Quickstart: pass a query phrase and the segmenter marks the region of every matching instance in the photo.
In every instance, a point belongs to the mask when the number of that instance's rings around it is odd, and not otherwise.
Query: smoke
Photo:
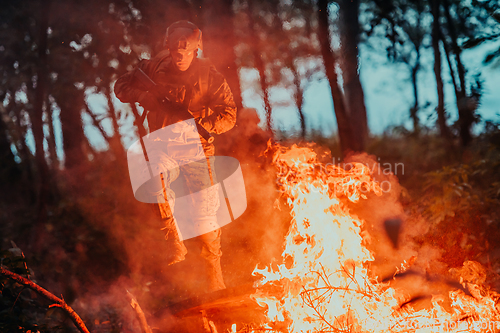
[[[287,223],[290,217],[286,206],[281,202],[276,182],[276,173],[275,166],[271,164],[271,157],[262,155],[266,148],[270,135],[258,126],[260,120],[255,109],[242,109],[239,113],[239,117],[235,128],[216,140],[216,155],[225,155],[237,158],[241,165],[247,194],[247,208],[244,214],[234,222],[223,228],[222,243],[223,254],[222,261],[223,268],[226,272],[225,277],[227,286],[234,286],[252,282],[254,279],[251,274],[257,264],[266,265],[270,264],[273,259],[279,259],[283,249],[284,237],[288,228]]]
[[[399,169],[394,165],[379,162],[375,156],[363,153],[348,156],[344,161],[344,165],[356,162],[365,164],[370,168],[372,177],[380,186],[383,193],[379,196],[373,193],[366,193],[367,198],[349,206],[351,214],[365,221],[366,232],[364,237],[367,241],[367,248],[372,252],[374,259],[371,265],[371,274],[381,280],[392,280],[392,276],[398,271],[409,269],[411,273],[403,277],[397,278],[392,282],[392,286],[404,290],[405,294],[414,295],[427,295],[434,294],[446,287],[439,278],[434,278],[435,282],[429,283],[428,274],[445,274],[448,269],[445,264],[440,261],[443,252],[440,248],[425,244],[423,245],[416,243],[415,238],[428,232],[429,224],[422,218],[409,218],[401,202],[401,197],[404,190],[399,183],[396,172],[405,172],[399,164]],[[397,244],[390,240],[393,231],[398,233],[397,238]],[[423,297],[427,302],[429,297]]]
[[[93,200],[78,199],[79,209],[87,220],[107,235],[107,239],[97,246],[105,247],[113,243],[115,260],[121,263],[121,272],[105,280],[106,271],[89,272],[94,280],[85,288],[86,292],[73,303],[91,318],[100,318],[113,309],[116,313],[124,316],[123,320],[138,324],[135,315],[126,298],[127,290],[133,294],[151,322],[162,329],[183,327],[200,324],[183,320],[173,315],[179,308],[179,303],[206,293],[206,273],[203,261],[199,256],[200,248],[194,239],[184,241],[188,251],[185,260],[168,266],[173,250],[171,241],[165,239],[162,223],[151,206],[134,200],[126,166],[112,169],[104,167],[95,179],[79,185],[84,188],[81,198],[92,196]],[[232,156],[238,160],[242,169],[247,198],[247,208],[243,215],[222,228],[221,243],[222,252],[221,263],[226,288],[247,290],[257,278],[251,275],[257,264],[269,265],[275,258],[279,260],[290,217],[287,207],[280,200],[276,185],[276,171],[268,156],[262,156],[270,136],[258,126],[259,119],[254,109],[242,109],[239,114],[239,120],[234,129],[215,138],[216,156]],[[78,185],[77,179],[71,185]],[[101,260],[94,257],[90,260]]]
[[[341,166],[348,167],[352,163],[361,163],[366,165],[370,169],[372,177],[380,186],[382,190],[382,195],[378,196],[372,192],[365,193],[368,199],[362,199],[357,203],[349,205],[351,214],[365,221],[365,226],[369,237],[368,248],[371,250],[375,257],[373,274],[377,275],[384,274],[388,274],[396,268],[402,260],[407,259],[416,254],[407,247],[407,243],[403,241],[397,243],[402,243],[404,248],[395,249],[392,244],[384,228],[384,221],[391,219],[399,219],[403,221],[402,229],[406,231],[405,218],[405,214],[402,206],[399,201],[401,190],[397,177],[392,173],[383,169],[374,156],[363,153],[364,154],[349,155]]]
[[[202,323],[177,318],[174,313],[179,310],[179,302],[205,293],[205,273],[202,261],[197,254],[199,250],[193,241],[185,241],[188,252],[184,261],[168,266],[173,251],[170,240],[166,240],[162,224],[150,204],[143,204],[134,199],[126,165],[97,156],[95,161],[103,166],[95,175],[86,169],[76,173],[78,177],[66,176],[66,188],[76,189],[76,196],[67,200],[74,200],[82,220],[86,221],[95,232],[88,232],[83,225],[67,232],[78,234],[78,242],[59,250],[81,264],[83,268],[75,268],[79,281],[85,281],[85,273],[89,280],[74,286],[77,297],[72,303],[77,311],[85,314],[84,321],[94,328],[104,325],[120,325],[123,332],[138,330],[136,315],[127,298],[127,291],[134,295],[150,321],[150,325],[166,330],[178,331],[192,325],[194,332]],[[225,283],[228,288],[246,290],[257,278],[251,275],[256,266],[269,266],[275,260],[280,260],[290,219],[289,209],[278,192],[276,169],[269,156],[262,155],[271,136],[257,125],[260,121],[254,109],[241,109],[235,129],[216,137],[216,156],[233,156],[241,165],[247,196],[247,209],[242,216],[222,228],[221,244],[223,253],[221,263]],[[424,273],[435,268],[441,253],[439,249],[428,246],[422,247],[414,243],[413,237],[427,232],[425,220],[415,221],[410,225],[400,198],[403,190],[398,181],[396,167],[378,163],[376,157],[365,154],[349,155],[343,162],[345,167],[354,162],[363,163],[369,167],[373,178],[382,187],[382,195],[365,192],[367,198],[349,205],[350,213],[365,221],[364,238],[375,259],[371,271],[373,275],[382,278],[393,275],[402,262],[412,263],[412,268]],[[390,219],[402,221],[396,248],[390,238],[384,223]],[[422,292],[428,287],[419,276],[411,276],[401,287],[418,286]],[[323,160],[328,155],[326,149],[316,146],[315,150]]]
[[[240,124],[245,124],[244,128],[234,131],[230,140],[225,140],[220,150],[237,158],[242,164],[249,204],[247,211],[241,219],[227,226],[226,244],[231,250],[231,255],[226,256],[227,267],[231,266],[230,262],[240,260],[240,256],[249,255],[255,262],[267,265],[274,258],[279,259],[283,246],[284,237],[287,231],[290,217],[287,205],[281,201],[277,192],[275,167],[263,157],[259,157],[270,137],[257,126],[259,119],[252,109],[248,109],[241,115]],[[380,185],[383,193],[379,196],[367,190],[365,199],[361,198],[356,204],[346,201],[351,215],[365,221],[363,238],[374,257],[371,267],[371,274],[380,278],[391,276],[405,263],[409,267],[423,273],[437,269],[444,272],[445,268],[439,261],[442,251],[438,248],[416,244],[413,238],[426,233],[428,225],[424,219],[412,219],[410,223],[401,201],[401,196],[404,190],[399,183],[398,174],[404,173],[404,165],[382,163],[374,156],[364,153],[349,155],[340,165],[347,169],[354,163],[363,163],[370,169],[372,178]],[[314,151],[323,162],[328,156],[328,149],[312,143],[306,145]],[[388,220],[397,222],[397,245],[392,242],[386,225]],[[240,275],[231,270],[238,282],[248,276],[248,269],[243,269]]]
[[[136,315],[127,297],[127,292],[133,294],[146,313],[150,326],[166,331],[198,330],[202,325],[198,318],[184,319],[175,316],[180,302],[194,296],[203,295],[205,274],[202,262],[196,254],[196,243],[185,241],[188,251],[185,261],[168,266],[172,249],[162,230],[163,226],[151,206],[135,201],[125,165],[96,156],[96,163],[103,163],[100,172],[94,174],[82,168],[75,177],[66,174],[64,187],[76,190],[74,200],[81,222],[73,220],[63,235],[77,235],[75,244],[53,247],[52,252],[75,263],[71,268],[80,283],[72,282],[76,299],[67,299],[88,325],[91,331],[104,331],[116,326],[123,332],[140,331]],[[262,155],[271,136],[258,126],[259,119],[254,109],[244,109],[240,111],[237,127],[216,138],[216,155],[235,157],[240,162],[246,187],[247,209],[241,217],[222,228],[222,271],[227,288],[244,289],[256,280],[251,274],[257,264],[268,266],[280,257],[291,216],[278,191],[275,166],[271,162],[271,157]],[[350,213],[365,221],[364,238],[375,259],[371,267],[372,274],[380,278],[391,277],[404,260],[414,270],[423,274],[438,269],[447,269],[438,261],[443,250],[427,245],[422,247],[414,242],[414,237],[427,231],[426,220],[413,219],[411,224],[400,200],[403,190],[397,178],[397,167],[379,163],[376,157],[364,153],[348,156],[343,162],[345,167],[354,162],[363,163],[369,167],[373,178],[382,187],[382,195],[365,192],[367,198],[349,205]],[[390,283],[407,291],[429,294],[436,290],[424,277],[415,274]],[[387,232],[385,222],[392,219],[401,221],[396,248]],[[315,150],[323,159],[327,154],[326,149],[315,146]],[[71,279],[71,275],[59,276],[58,279]],[[61,290],[49,285],[49,290]],[[90,224],[91,232],[83,223]],[[69,295],[63,287],[61,293]],[[82,267],[76,267],[77,261]]]

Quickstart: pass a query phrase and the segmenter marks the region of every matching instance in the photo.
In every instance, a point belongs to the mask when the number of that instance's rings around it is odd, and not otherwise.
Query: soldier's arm
[[[206,111],[208,115],[200,120],[200,125],[204,127],[209,132],[218,134],[223,133],[231,129],[235,125],[236,119],[236,105],[235,105],[232,93],[224,77],[213,67],[210,70],[209,80],[207,109]]]
[[[144,88],[133,79],[134,73],[138,68],[134,68],[134,69],[130,71],[119,77],[114,86],[114,91],[116,96],[121,102],[126,103],[133,103],[138,102],[142,104],[147,97],[147,93]],[[136,67],[140,68],[147,73],[148,71],[148,61],[143,61]]]
[[[160,114],[159,110],[162,110],[162,105],[158,98],[151,92],[146,91],[146,88],[134,79],[134,72],[139,68],[145,72],[149,76],[151,76],[151,69],[152,65],[150,61],[141,61],[137,67],[120,77],[116,82],[114,88],[115,94],[120,101],[124,103],[133,103],[137,102],[146,110],[150,111],[147,116],[149,131],[151,132],[160,128],[163,120],[159,118]]]

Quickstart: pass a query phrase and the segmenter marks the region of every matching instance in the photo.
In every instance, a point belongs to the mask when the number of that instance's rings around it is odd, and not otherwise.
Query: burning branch
[[[202,310],[201,313],[203,322],[203,326],[206,333],[218,333],[217,329],[213,321],[209,320],[207,316],[206,311]]]
[[[256,268],[253,273],[263,276],[257,283],[257,293],[253,296],[259,305],[268,307],[266,314],[275,331],[296,333],[303,332],[417,332],[496,332],[500,330],[500,295],[485,290],[481,285],[485,279],[463,279],[459,282],[443,277],[408,269],[411,263],[407,263],[386,279],[371,279],[368,270],[374,257],[366,246],[366,234],[363,230],[363,221],[350,214],[349,207],[363,199],[369,200],[368,191],[378,196],[383,194],[380,186],[373,178],[367,165],[353,162],[344,169],[336,165],[319,163],[313,150],[308,148],[293,146],[289,148],[276,145],[271,147],[274,152],[273,161],[279,169],[277,182],[291,210],[292,219],[285,240],[285,248],[282,254],[284,263],[262,269]],[[402,221],[398,217],[384,221],[384,227],[393,248],[397,249],[400,242],[399,237]],[[392,280],[403,280],[406,276],[410,278],[397,288],[389,286]],[[433,288],[449,288],[447,296],[432,293]],[[470,271],[477,275],[479,271],[475,265],[470,264],[460,277]],[[426,292],[409,298],[404,293],[414,289]],[[428,297],[431,304],[419,304],[420,310],[414,309],[414,304]],[[281,287],[277,292],[270,287],[277,285]],[[285,326],[283,330],[277,326],[281,323]]]
[[[137,300],[133,294],[131,294],[127,289],[127,295],[131,306],[135,311],[140,324],[141,330],[144,333],[152,333],[152,331],[148,324],[144,313]]]
[[[334,317],[335,324],[332,324],[326,317],[327,310],[325,308],[322,312],[323,304],[328,304],[332,298],[332,294],[336,292],[344,292],[341,298],[345,298],[347,293],[355,293],[359,294],[363,297],[378,299],[380,300],[378,296],[371,288],[363,289],[355,278],[355,267],[354,265],[352,274],[345,266],[341,265],[341,269],[334,273],[342,273],[346,275],[350,281],[346,283],[346,286],[333,286],[330,282],[329,278],[331,274],[329,276],[321,263],[321,272],[317,271],[311,272],[318,275],[318,278],[323,282],[324,286],[311,288],[306,288],[303,286],[303,290],[300,294],[303,303],[312,309],[319,320],[321,322],[327,326],[327,330],[322,329],[321,332],[333,332],[337,333],[344,332],[350,332],[350,328],[337,328],[344,326],[351,326],[346,322],[342,321],[338,317]],[[355,284],[358,288],[350,288],[350,284]],[[323,291],[320,295],[316,293]]]
[[[63,310],[67,313],[73,322],[76,327],[83,333],[90,333],[82,319],[79,316],[62,298],[57,297],[45,289],[39,286],[33,282],[17,274],[5,269],[2,267],[0,267],[0,274],[9,278],[31,289],[40,294],[47,299],[55,303],[49,306],[50,308],[55,307],[61,308]]]

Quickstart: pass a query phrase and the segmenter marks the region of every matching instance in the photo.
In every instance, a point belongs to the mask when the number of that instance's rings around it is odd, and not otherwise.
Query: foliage
[[[470,36],[462,45],[463,48],[468,49],[476,47],[481,44],[483,44],[486,42],[496,41],[496,42],[500,41],[500,33],[498,32],[500,27],[500,12],[498,9],[498,5],[492,2],[487,1],[483,2],[475,0],[472,4],[480,8],[488,14],[489,14],[488,24],[486,28],[478,34],[474,36]],[[485,64],[494,62],[495,60],[500,58],[500,48],[492,51],[485,57],[484,62]]]
[[[435,224],[441,223],[448,217],[452,218],[459,214],[467,214],[480,205],[498,203],[497,201],[489,197],[490,188],[485,191],[479,187],[472,187],[470,183],[472,177],[479,174],[483,175],[489,171],[485,160],[470,165],[466,164],[455,166],[446,166],[439,170],[426,174],[426,180],[424,184],[423,191],[426,193],[420,202],[425,207],[424,216],[430,223]]]
[[[479,210],[487,212],[500,204],[500,178],[498,172],[500,165],[500,156],[496,140],[499,133],[497,126],[496,130],[489,130],[480,137],[474,148],[475,152],[465,152],[473,155],[466,158],[471,162],[445,166],[438,170],[430,172],[425,175],[425,181],[423,189],[424,195],[419,203],[425,206],[430,221],[436,224],[444,221],[447,217],[463,216],[473,214],[474,210]],[[485,216],[483,218],[496,219],[496,216]]]
[[[29,286],[0,275],[0,329],[4,332],[38,332],[42,333],[49,332],[79,332],[81,328],[87,326],[83,323],[77,327],[70,318],[66,310],[62,310],[59,306],[54,306],[54,302],[67,308],[65,300],[58,299],[56,295],[46,296],[51,293],[37,288],[41,288],[37,283],[31,270],[28,269],[24,255],[14,243],[12,249],[0,252],[0,260],[2,264],[2,269],[6,269],[27,279],[34,283],[35,287]],[[121,332],[130,332],[131,325],[124,325],[123,320],[127,317],[119,306],[119,302],[110,305],[104,298],[98,308],[91,312],[93,318],[89,321],[92,331],[116,333]],[[89,311],[78,310],[89,316]],[[96,314],[95,310],[100,310]],[[82,320],[76,315],[80,321]]]
[[[500,231],[499,219],[500,215],[500,154],[496,140],[500,132],[497,124],[494,130],[485,133],[478,138],[473,146],[464,152],[460,160],[456,161],[451,160],[440,167],[423,173],[420,178],[422,186],[408,185],[412,198],[406,201],[406,209],[409,215],[410,224],[423,220],[427,226],[427,232],[417,237],[417,242],[421,245],[428,244],[444,250],[442,260],[448,265],[454,267],[460,266],[464,260],[477,260],[485,264],[496,273],[500,273],[500,263],[496,257],[490,259],[489,254],[492,249],[498,246]]]
[[[5,268],[29,278],[55,295],[62,296],[79,314],[92,332],[136,332],[134,315],[128,312],[133,312],[125,297],[125,287],[132,291],[137,286],[132,282],[122,285],[115,285],[119,277],[126,277],[127,253],[121,240],[117,240],[116,233],[118,229],[127,234],[128,245],[133,246],[133,235],[140,238],[140,233],[136,228],[143,226],[147,223],[138,224],[139,217],[134,212],[135,203],[123,199],[118,206],[119,193],[129,193],[121,188],[128,179],[123,177],[118,165],[101,156],[96,162],[103,166],[100,172],[95,169],[83,178],[75,179],[62,173],[58,174],[60,190],[64,196],[57,204],[49,207],[49,216],[40,229],[32,227],[36,214],[32,207],[20,207],[27,214],[23,218],[18,206],[13,205],[4,207],[2,214],[2,248],[8,248],[7,240],[13,239],[28,253],[25,259],[18,246],[2,252],[1,263]],[[0,299],[1,305],[0,332],[73,332],[77,331],[65,313],[56,308],[48,308],[50,303],[34,292],[2,277]],[[143,281],[136,281],[139,286]],[[109,184],[115,185],[109,188]]]
[[[0,331],[5,332],[52,332],[61,327],[58,323],[49,325],[47,318],[51,316],[46,303],[32,291],[13,281],[0,275]],[[8,250],[0,251],[0,257],[1,265],[11,271],[26,277],[30,277],[30,272],[27,267],[26,261],[19,248],[14,247]]]

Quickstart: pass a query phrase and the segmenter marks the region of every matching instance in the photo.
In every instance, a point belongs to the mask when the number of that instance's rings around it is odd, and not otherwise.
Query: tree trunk
[[[51,169],[55,170],[59,169],[59,160],[57,154],[57,150],[55,138],[55,134],[53,120],[53,110],[52,110],[50,98],[46,98],[46,107],[47,123],[49,130],[49,134],[47,138],[48,149],[51,163]]]
[[[412,73],[411,77],[414,96],[414,104],[412,108],[410,110],[410,116],[413,122],[414,134],[418,136],[420,130],[418,113],[419,109],[419,105],[418,98],[419,98],[418,93],[417,74],[420,66],[419,65],[419,60],[420,52],[417,52],[417,58],[415,66],[412,67]]]
[[[349,115],[353,132],[353,140],[357,140],[354,144],[358,150],[364,150],[368,136],[368,129],[367,114],[364,99],[364,95],[358,72],[359,70],[359,55],[358,51],[359,35],[359,23],[358,19],[359,13],[359,0],[341,0],[339,3],[340,32],[342,60],[341,64],[344,92],[347,111]]]
[[[236,44],[234,33],[234,16],[232,0],[218,0],[209,2],[203,1],[203,27],[200,27],[203,31],[204,52],[216,67],[224,76],[233,93],[235,104],[238,109],[242,109],[242,102],[240,82],[234,49]]]
[[[440,38],[442,42],[446,60],[450,71],[450,75],[456,96],[457,96],[461,95],[460,88],[456,79],[455,69],[454,69],[452,61],[450,55],[450,51],[446,41],[443,37],[443,35],[441,31],[440,32]]]
[[[112,98],[110,84],[106,84],[105,93],[108,105],[108,112],[110,117],[111,117],[113,129],[113,134],[108,142],[112,151],[120,162],[126,163],[126,154],[125,149],[121,141],[121,136],[119,132],[119,128],[118,121],[116,115],[116,111],[112,102]]]
[[[294,50],[291,46],[290,38],[287,38],[288,53],[289,55],[285,61],[292,71],[294,77],[293,82],[295,86],[295,93],[294,97],[299,117],[300,124],[301,128],[301,138],[304,140],[306,136],[306,124],[305,115],[303,111],[304,97],[304,90],[302,86],[302,82],[300,74],[295,61],[296,59]],[[274,18],[273,22],[276,22],[274,29],[278,30],[283,31],[283,21],[279,13],[278,3],[274,3],[273,10]],[[310,36],[310,17],[305,16],[305,20],[306,28],[304,29],[306,36]]]
[[[441,73],[442,70],[441,65],[441,55],[439,43],[440,39],[439,12],[439,0],[431,0],[431,9],[433,18],[432,41],[432,45],[434,53],[434,73],[436,80],[438,100],[437,112],[438,120],[438,124],[440,131],[441,136],[446,139],[450,138],[449,130],[446,124],[446,118],[444,104],[444,94],[443,83]]]
[[[301,86],[301,82],[300,75],[295,65],[295,62],[292,61],[292,69],[294,77],[294,85],[296,86],[295,95],[295,102],[298,110],[299,118],[301,126],[301,138],[305,140],[306,132],[306,127],[305,116],[303,110],[304,99],[303,96],[304,92]]]
[[[0,118],[0,167],[2,174],[6,173],[8,174],[16,168],[17,164],[15,161],[14,155],[10,147],[11,146],[7,136],[7,128],[1,116]],[[11,179],[9,176],[7,179]]]
[[[44,224],[46,217],[46,205],[48,204],[50,188],[49,171],[47,163],[45,159],[45,153],[43,145],[44,137],[42,115],[43,117],[43,106],[46,99],[47,81],[48,70],[47,67],[47,35],[50,7],[50,1],[41,1],[40,5],[41,7],[39,31],[37,62],[37,77],[31,123],[32,123],[32,131],[35,143],[35,159],[38,173],[39,183],[37,193],[37,225]]]
[[[13,112],[18,115],[13,121],[12,126],[14,127],[11,133],[11,137],[16,143],[16,148],[21,159],[22,181],[24,188],[23,194],[27,202],[31,204],[36,203],[37,197],[37,190],[35,185],[34,187],[35,179],[35,172],[36,166],[34,161],[34,157],[27,145],[26,140],[26,126],[23,126],[21,112],[17,105],[12,106],[17,109]]]
[[[408,25],[409,29],[407,33],[410,39],[414,46],[415,50],[416,57],[414,65],[411,68],[412,72],[411,77],[414,95],[414,104],[410,111],[410,117],[413,122],[413,132],[415,136],[418,136],[420,132],[420,123],[418,114],[419,110],[419,101],[418,78],[418,72],[420,69],[421,53],[420,49],[422,44],[424,34],[423,32],[424,30],[421,24],[421,18],[424,8],[423,0],[417,0],[415,4],[416,5],[417,19],[416,25],[413,29],[411,25]]]
[[[269,95],[269,87],[267,82],[265,68],[265,64],[262,58],[262,52],[261,43],[256,31],[255,22],[253,18],[254,13],[253,6],[253,0],[248,0],[248,15],[250,34],[251,48],[253,51],[254,67],[259,71],[260,85],[263,96],[264,107],[266,116],[266,126],[268,131],[273,132],[272,115],[272,108],[270,104]]]
[[[459,115],[459,123],[461,143],[463,147],[467,146],[472,140],[472,135],[471,131],[475,120],[474,113],[475,109],[471,107],[471,103],[468,103],[468,99],[466,91],[465,68],[461,59],[461,49],[458,45],[458,36],[453,21],[449,12],[450,8],[448,0],[442,0],[442,4],[446,19],[452,50],[455,55],[456,67],[460,85],[455,85],[455,89],[458,113]],[[443,43],[446,43],[444,36],[442,36]],[[450,61],[450,70],[452,70],[451,63]]]
[[[65,168],[70,169],[88,161],[85,153],[85,144],[86,138],[83,129],[83,124],[81,116],[81,111],[84,105],[84,93],[82,90],[78,90],[72,85],[68,85],[66,89],[57,91],[58,96],[55,96],[57,102],[61,110],[60,117],[63,139],[63,145],[65,157]]]
[[[5,202],[10,202],[10,199],[18,200],[18,186],[21,175],[21,171],[15,160],[15,156],[12,152],[11,147],[7,134],[7,127],[1,116],[0,119],[0,190],[1,199]]]
[[[354,146],[355,143],[352,139],[353,136],[348,114],[347,113],[344,102],[344,97],[339,86],[337,75],[335,70],[336,58],[330,47],[330,43],[331,37],[329,31],[328,8],[329,0],[318,0],[318,37],[320,41],[321,52],[325,68],[326,76],[329,82],[334,105],[334,109],[338,127],[339,134],[340,146],[342,153],[345,157],[350,151],[358,151],[360,147]]]
[[[465,68],[461,60],[461,48],[459,47],[457,42],[458,38],[456,30],[451,17],[450,12],[449,4],[448,0],[442,0],[443,12],[444,12],[447,23],[448,30],[452,48],[452,50],[455,55],[457,71],[459,79],[460,85],[460,92],[465,95],[466,88],[465,75]],[[443,37],[443,43],[445,42]]]

